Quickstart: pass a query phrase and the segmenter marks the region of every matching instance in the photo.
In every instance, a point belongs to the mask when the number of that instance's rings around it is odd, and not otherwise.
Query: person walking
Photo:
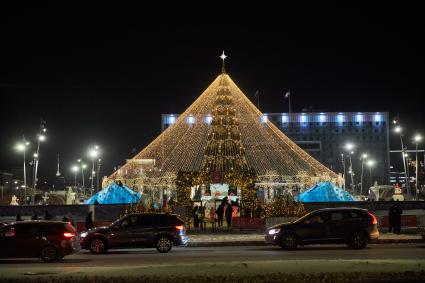
[[[395,207],[394,224],[394,233],[399,234],[400,234],[401,230],[401,220],[402,210],[400,206],[396,205]]]
[[[229,203],[227,203],[226,206],[225,214],[227,225],[227,229],[229,232],[232,223],[232,219],[233,209],[232,205]]]
[[[94,227],[92,216],[93,215],[92,211],[89,211],[85,219],[85,229],[88,230]]]
[[[194,228],[198,228],[199,227],[199,223],[198,210],[199,209],[197,205],[195,206],[194,207],[192,211],[192,214],[194,222]]]
[[[216,210],[217,217],[218,227],[222,227],[223,223],[224,209],[224,205],[225,204],[221,203]]]
[[[395,224],[394,222],[395,216],[395,207],[393,206],[391,206],[388,212],[388,219],[389,225],[388,232],[390,233],[394,232],[394,228]]]

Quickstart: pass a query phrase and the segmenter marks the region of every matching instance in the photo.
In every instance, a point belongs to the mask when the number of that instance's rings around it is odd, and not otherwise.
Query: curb
[[[267,243],[264,241],[259,241],[255,240],[257,241],[232,241],[220,242],[216,241],[210,242],[189,242],[186,247],[214,247],[237,246],[271,246],[272,244]],[[402,244],[409,243],[407,244],[414,243],[425,243],[423,239],[380,239],[373,241],[372,240],[371,244]]]

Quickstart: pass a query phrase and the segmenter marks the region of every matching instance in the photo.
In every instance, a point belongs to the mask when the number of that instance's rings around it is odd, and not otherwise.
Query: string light
[[[281,179],[291,183],[301,183],[307,186],[326,180],[341,184],[342,178],[323,165],[298,146],[269,121],[261,121],[263,114],[256,107],[243,93],[226,73],[221,73],[212,83],[178,118],[175,122],[132,159],[106,179],[106,184],[115,180],[120,180],[128,185],[139,187],[160,187],[165,185],[172,188],[176,188],[174,182],[178,172],[183,171],[188,172],[229,170],[233,167],[237,170],[253,169],[258,176],[265,175],[271,170],[277,173]],[[140,170],[141,165],[133,161],[143,159],[155,159],[155,167],[162,170]],[[206,117],[212,117],[211,124],[204,123]],[[189,116],[192,123],[188,123]]]

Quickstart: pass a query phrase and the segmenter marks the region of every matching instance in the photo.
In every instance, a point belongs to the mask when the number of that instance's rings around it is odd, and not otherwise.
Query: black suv
[[[127,215],[108,226],[104,227],[98,227],[81,233],[80,238],[81,247],[84,249],[89,249],[92,253],[99,254],[104,252],[109,249],[120,248],[151,248],[155,247],[160,253],[165,253],[171,250],[173,246],[185,245],[188,241],[185,231],[184,221],[180,219],[177,215],[172,214],[152,213],[144,214],[131,214]]]
[[[298,245],[317,244],[325,244],[344,243],[355,249],[361,249],[366,247],[368,242],[379,237],[379,232],[377,228],[377,218],[365,209],[355,208],[327,208],[314,211],[290,223],[280,224],[274,226],[267,229],[265,238],[266,242],[278,245],[285,249],[295,249]]]
[[[41,258],[43,261],[48,262],[61,259],[66,255],[74,253],[80,250],[80,245],[76,231],[68,222],[50,221],[22,221],[7,225],[0,228],[0,258]]]

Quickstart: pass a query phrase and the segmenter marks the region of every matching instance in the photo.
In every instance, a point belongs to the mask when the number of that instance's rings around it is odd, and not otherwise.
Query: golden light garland
[[[107,178],[103,184],[107,184],[118,179],[134,188],[139,190],[144,187],[157,188],[176,188],[175,181],[179,172],[195,172],[216,170],[231,171],[232,165],[235,171],[250,168],[258,175],[265,175],[271,170],[288,182],[298,182],[308,186],[313,185],[319,181],[326,180],[341,184],[341,177],[323,165],[298,146],[269,121],[260,121],[263,115],[236,85],[226,73],[221,73],[212,83],[175,122],[132,159],[136,160],[155,159],[155,166],[149,170],[135,162],[128,162]],[[209,165],[214,159],[216,169],[211,169]],[[213,157],[218,155],[224,157],[220,160]],[[168,178],[164,176],[175,176]]]

